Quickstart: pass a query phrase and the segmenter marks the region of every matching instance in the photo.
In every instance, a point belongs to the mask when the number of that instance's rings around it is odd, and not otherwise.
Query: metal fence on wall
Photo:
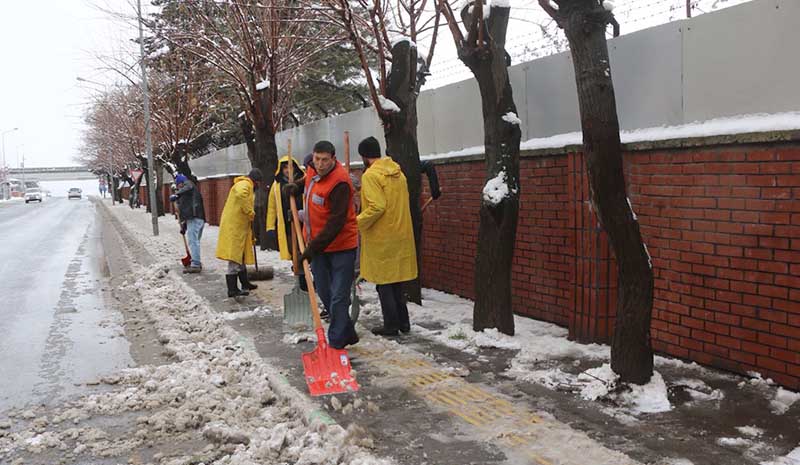
[[[795,58],[796,44],[800,43],[800,0],[757,0],[694,18],[676,21],[609,40],[609,49],[621,128],[625,130],[681,124],[743,114],[772,113],[800,110],[800,93],[796,90],[793,77],[800,75],[800,61]],[[561,53],[510,67],[510,75],[524,140],[578,131],[580,126],[573,68],[569,53]],[[452,152],[484,144],[480,98],[476,82],[468,80],[422,92],[418,101],[419,126],[418,133],[421,155]],[[341,149],[344,130],[349,130],[353,141],[372,135],[383,141],[381,125],[373,108],[367,108],[318,121],[279,133],[277,139],[279,149],[284,151],[288,137],[293,139],[293,153],[301,157],[309,152],[317,140],[328,139]],[[193,161],[192,167],[200,177],[245,172],[248,164],[244,145],[227,148]]]

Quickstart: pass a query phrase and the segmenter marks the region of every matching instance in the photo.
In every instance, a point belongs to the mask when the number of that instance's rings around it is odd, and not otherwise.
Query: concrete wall
[[[682,20],[626,35],[609,41],[609,50],[622,130],[686,123],[742,114],[783,112],[800,109],[800,93],[795,90],[793,76],[800,75],[800,61],[794,59],[795,45],[800,42],[800,2],[795,0],[757,0],[687,20]],[[521,119],[523,140],[579,131],[578,107],[573,68],[569,53],[563,53],[512,66],[510,70],[515,99]],[[479,94],[474,79],[422,92],[418,102],[419,124],[418,132],[421,155],[450,152],[483,144],[483,129]],[[373,109],[366,108],[281,132],[277,138],[279,150],[285,151],[288,139],[292,138],[295,157],[307,155],[317,140],[330,139],[342,151],[344,130],[350,130],[353,145],[369,134],[383,139],[381,125]],[[227,148],[193,161],[192,168],[200,177],[247,172],[249,166],[244,145]]]

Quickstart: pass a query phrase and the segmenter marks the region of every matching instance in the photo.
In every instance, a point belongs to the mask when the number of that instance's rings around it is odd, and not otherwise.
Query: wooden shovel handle
[[[317,304],[316,294],[313,282],[313,279],[308,262],[302,259],[303,268],[305,273],[308,290],[310,304],[315,330],[322,328],[322,323],[319,314]],[[289,196],[294,228],[294,232],[297,242],[301,254],[305,252],[305,245],[303,237],[297,209],[296,200],[294,195]],[[288,141],[289,171],[289,180],[293,182],[294,165],[291,152],[292,146],[292,142],[290,138]]]

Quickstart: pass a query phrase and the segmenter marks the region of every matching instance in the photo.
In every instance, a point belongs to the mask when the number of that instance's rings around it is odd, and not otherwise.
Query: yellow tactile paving
[[[543,420],[532,412],[490,392],[477,385],[471,384],[414,353],[392,351],[363,345],[351,349],[351,353],[373,366],[406,381],[407,386],[430,404],[442,409],[478,429],[488,437],[496,438],[496,442],[511,448],[541,465],[553,465],[531,449],[534,432],[527,429]]]

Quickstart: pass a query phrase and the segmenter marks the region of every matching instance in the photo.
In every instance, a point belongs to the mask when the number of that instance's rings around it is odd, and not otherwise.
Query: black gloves
[[[306,261],[310,264],[313,259],[315,255],[312,248],[308,247],[307,246],[305,250],[302,254],[300,258],[301,262],[305,260]]]
[[[290,195],[294,195],[296,196],[301,190],[300,186],[298,184],[292,183],[286,183],[288,184],[284,185],[282,189],[285,194]]]
[[[180,234],[185,235],[187,230],[187,225],[186,221],[182,221],[178,224],[180,224]]]

